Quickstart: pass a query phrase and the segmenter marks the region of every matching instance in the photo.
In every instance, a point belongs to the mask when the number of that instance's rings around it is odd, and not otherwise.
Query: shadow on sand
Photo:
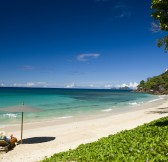
[[[158,108],[158,110],[154,111],[148,111],[147,114],[163,114],[168,113],[168,107],[164,107],[166,108]]]
[[[165,108],[157,108],[157,110],[155,111],[148,111],[147,114],[166,114],[167,113],[168,115],[168,107],[163,107]],[[157,122],[153,125],[157,126],[162,127],[164,126],[168,126],[168,120],[165,121]]]
[[[56,137],[34,137],[30,138],[27,138],[22,140],[22,144],[34,144],[48,142],[56,139]],[[17,143],[20,144],[20,141]]]
[[[157,108],[157,110],[155,111],[148,111],[147,114],[166,114],[167,113],[168,115],[168,107],[163,107],[165,108]],[[168,126],[168,120],[165,121],[157,122],[153,125],[157,126],[162,127],[164,126]]]

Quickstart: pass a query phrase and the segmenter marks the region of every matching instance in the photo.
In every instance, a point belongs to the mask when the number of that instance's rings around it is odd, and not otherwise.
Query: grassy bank
[[[133,162],[137,161],[138,162],[142,161],[147,162],[167,162],[168,160],[168,117],[165,117],[143,125],[131,130],[122,131],[114,135],[112,135],[100,139],[96,142],[81,145],[75,149],[53,155],[52,157],[42,160],[42,162],[70,162],[74,161],[83,162],[95,162],[102,161],[107,162],[116,161]]]

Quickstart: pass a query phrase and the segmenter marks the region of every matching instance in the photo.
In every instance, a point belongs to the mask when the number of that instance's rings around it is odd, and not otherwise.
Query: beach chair
[[[12,145],[5,140],[6,139],[0,139],[0,150],[3,150],[7,153],[9,149],[11,146]]]
[[[17,143],[17,138],[16,137],[12,137],[9,141],[7,139],[6,141],[6,136],[5,138],[0,138],[0,150],[5,150],[7,153],[10,147],[11,148],[16,147],[14,146],[19,143]]]

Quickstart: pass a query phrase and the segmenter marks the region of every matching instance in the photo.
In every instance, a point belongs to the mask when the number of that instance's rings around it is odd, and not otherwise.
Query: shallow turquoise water
[[[114,90],[92,89],[67,89],[45,88],[0,88],[0,109],[3,108],[17,105],[21,105],[24,101],[25,104],[33,107],[42,109],[44,111],[37,113],[24,113],[24,120],[27,121],[46,119],[71,118],[75,116],[82,115],[87,115],[93,113],[100,113],[111,112],[114,110],[120,110],[121,111],[129,107],[133,108],[133,107],[157,98],[157,97],[152,95],[146,94],[136,93],[131,91],[125,90]],[[3,124],[12,123],[16,123],[20,122],[21,115],[20,113],[16,113],[0,112],[0,123]]]

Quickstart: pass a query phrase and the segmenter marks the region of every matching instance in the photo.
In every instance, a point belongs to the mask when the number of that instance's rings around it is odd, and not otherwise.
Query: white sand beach
[[[168,96],[163,96],[163,99],[153,102],[144,104],[137,109],[127,112],[113,115],[108,112],[104,113],[104,115],[96,115],[92,117],[78,118],[74,118],[58,120],[55,120],[38,123],[30,123],[24,124],[23,141],[23,145],[19,144],[7,153],[3,152],[0,152],[0,162],[34,162],[42,160],[46,156],[50,156],[55,153],[64,151],[75,148],[79,145],[82,144],[98,140],[99,138],[108,136],[110,134],[114,134],[122,130],[131,129],[143,124],[151,121],[168,115]],[[13,125],[9,126],[6,126],[2,129],[10,135],[11,133],[19,139],[20,139],[20,125]]]

